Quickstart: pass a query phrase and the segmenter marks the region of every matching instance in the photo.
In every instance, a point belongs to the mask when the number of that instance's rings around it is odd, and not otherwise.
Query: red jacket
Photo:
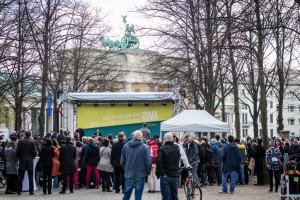
[[[156,161],[157,154],[159,147],[156,141],[155,140],[151,140],[151,142],[150,140],[148,144],[149,146],[150,152],[152,163],[153,165]]]

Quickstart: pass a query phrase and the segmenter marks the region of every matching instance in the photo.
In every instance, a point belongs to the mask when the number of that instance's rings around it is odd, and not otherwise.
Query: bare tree
[[[25,0],[25,8],[27,20],[29,21],[29,25],[33,41],[38,58],[41,70],[41,107],[39,117],[39,127],[40,135],[43,136],[45,132],[46,117],[45,112],[46,104],[47,100],[48,86],[48,76],[49,70],[51,66],[51,60],[56,57],[53,55],[56,53],[55,49],[57,46],[57,44],[61,42],[60,33],[64,31],[70,22],[67,20],[67,16],[71,15],[69,7],[73,5],[73,2],[70,0],[30,0],[32,1]]]
[[[33,70],[35,63],[32,61],[35,60],[32,47],[30,43],[30,35],[28,29],[28,24],[26,20],[24,8],[24,4],[22,0],[18,0],[18,1],[11,5],[10,13],[13,17],[10,22],[10,26],[11,25],[15,31],[10,31],[9,37],[10,43],[9,50],[10,58],[2,65],[6,68],[6,72],[8,75],[4,78],[9,86],[4,97],[6,101],[10,106],[13,110],[15,115],[14,120],[15,130],[20,131],[22,124],[22,113],[36,104],[37,100],[35,95],[38,93],[38,87],[39,79],[34,75]],[[24,105],[25,100],[27,100],[27,106]]]
[[[164,85],[171,86],[175,89],[181,88],[185,89],[189,100],[198,109],[204,109],[213,115],[219,106],[221,101],[220,96],[217,94],[220,87],[220,80],[223,64],[224,57],[218,55],[223,53],[219,48],[224,42],[224,33],[217,31],[222,29],[221,25],[218,21],[219,14],[217,9],[218,5],[218,1],[169,1],[149,0],[145,7],[138,9],[138,11],[144,14],[146,18],[150,18],[160,22],[158,26],[145,28],[144,31],[160,38],[161,43],[154,44],[159,47],[163,56],[156,55],[150,58],[154,61],[150,64],[148,69],[153,71],[159,82]]]

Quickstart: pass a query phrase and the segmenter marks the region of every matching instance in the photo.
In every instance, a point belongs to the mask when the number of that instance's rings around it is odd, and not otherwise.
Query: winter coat
[[[157,177],[164,176],[175,177],[179,177],[180,173],[179,168],[180,156],[181,158],[179,146],[175,144],[172,142],[166,142],[165,145],[161,146],[158,151],[156,166],[157,164],[156,171],[156,175]]]
[[[150,140],[148,144],[150,151],[151,159],[153,165],[154,163],[155,165],[156,161],[157,154],[159,147],[156,141],[154,140]]]
[[[86,150],[86,165],[89,166],[97,166],[99,162],[99,147],[94,143],[89,143]]]
[[[113,168],[111,164],[110,157],[111,159],[111,148],[107,147],[101,147],[99,151],[100,159],[99,163],[97,168],[102,171],[109,172],[113,172]]]
[[[54,153],[54,149],[53,146],[42,146],[41,149],[40,156],[40,160],[43,168],[52,168],[53,163],[53,159],[55,155]]]
[[[115,167],[121,167],[120,161],[121,157],[122,150],[125,144],[123,141],[124,140],[119,140],[119,141],[113,144],[111,150],[111,157],[110,161],[112,166]]]
[[[60,151],[59,148],[55,147],[53,147],[54,153],[53,163],[52,168],[52,176],[58,176],[59,174],[59,169],[60,165],[59,158]]]
[[[265,155],[266,150],[265,149],[263,146],[259,145],[258,145],[254,150],[253,158],[255,159],[255,172],[257,172],[263,170]]]
[[[121,162],[120,160],[121,165],[124,170],[125,174],[124,177],[127,178],[143,178],[147,176],[147,174],[150,174],[151,166],[151,160],[150,151],[147,145],[145,144],[140,140],[132,139],[124,145],[121,156]]]
[[[223,167],[222,172],[225,173],[234,171],[239,172],[240,168],[241,160],[241,154],[239,149],[236,144],[232,143],[231,143],[224,146],[221,153],[221,158],[223,163]]]
[[[33,161],[37,154],[36,146],[35,141],[29,138],[24,138],[18,142],[16,153],[19,160],[19,169],[17,170],[33,170]]]
[[[4,156],[6,161],[6,174],[12,174],[17,175],[18,173],[18,158],[16,153],[16,149],[11,147],[10,145],[10,147],[6,147],[4,152]]]
[[[192,141],[188,144],[184,144],[183,146],[185,149],[186,154],[189,162],[190,164],[196,161],[199,161],[198,148],[197,143],[193,141]]]
[[[60,164],[60,172],[63,174],[71,174],[75,172],[76,171],[75,168],[76,150],[76,148],[74,145],[70,144],[66,144],[60,148],[60,160],[59,158]]]

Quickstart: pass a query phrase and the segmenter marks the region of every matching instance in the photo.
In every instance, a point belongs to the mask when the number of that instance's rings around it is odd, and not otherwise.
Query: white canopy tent
[[[229,132],[229,126],[228,124],[217,119],[204,110],[184,110],[184,111],[170,119],[165,121],[161,123],[161,131],[186,132]]]

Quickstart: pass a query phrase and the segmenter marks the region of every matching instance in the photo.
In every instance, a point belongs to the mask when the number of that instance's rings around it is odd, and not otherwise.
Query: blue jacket
[[[238,172],[240,169],[241,158],[241,154],[239,149],[236,144],[232,143],[231,143],[224,146],[221,153],[221,158],[223,162],[223,167],[222,172],[225,173],[234,171]]]
[[[151,163],[151,160],[150,151],[147,145],[142,142],[141,140],[137,140],[133,139],[126,143],[123,148],[121,156],[121,160],[120,163],[125,172],[124,177],[127,178],[143,178],[147,176],[147,174],[150,174],[152,161]]]

